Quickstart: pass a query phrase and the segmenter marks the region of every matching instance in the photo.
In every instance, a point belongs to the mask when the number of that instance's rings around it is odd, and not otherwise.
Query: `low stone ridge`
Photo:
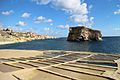
[[[50,39],[55,38],[47,35],[40,35],[30,32],[14,32],[13,30],[6,28],[8,29],[0,29],[0,42],[22,42],[34,40],[43,39]]]
[[[69,33],[67,39],[69,41],[92,41],[90,40],[101,41],[102,40],[102,36],[101,31],[97,30],[95,30],[82,26],[78,26],[76,27],[70,27],[69,29]]]

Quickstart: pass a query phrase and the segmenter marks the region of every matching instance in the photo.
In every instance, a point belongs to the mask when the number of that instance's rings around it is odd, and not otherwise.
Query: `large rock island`
[[[101,31],[97,30],[95,30],[82,26],[78,26],[76,27],[70,27],[69,29],[69,33],[67,39],[69,41],[92,41],[90,40],[101,41],[102,40],[102,36]]]

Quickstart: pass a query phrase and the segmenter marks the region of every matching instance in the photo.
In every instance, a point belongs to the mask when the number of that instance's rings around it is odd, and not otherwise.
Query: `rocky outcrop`
[[[78,26],[76,27],[70,27],[69,29],[69,33],[67,39],[69,41],[88,41],[93,40],[98,41],[102,40],[102,35],[100,31],[99,30],[95,30],[88,28],[87,28],[83,26]]]
[[[40,35],[30,32],[14,32],[13,30],[6,28],[8,29],[1,29],[0,32],[0,42],[22,42],[34,40],[43,39],[50,39],[55,38],[47,35]]]

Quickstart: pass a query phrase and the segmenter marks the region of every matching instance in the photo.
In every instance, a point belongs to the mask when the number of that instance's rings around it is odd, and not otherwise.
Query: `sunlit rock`
[[[69,33],[67,39],[69,41],[92,41],[90,40],[101,41],[102,39],[102,35],[100,31],[99,30],[95,30],[88,28],[87,28],[83,26],[78,26],[76,27],[70,27],[69,29]]]

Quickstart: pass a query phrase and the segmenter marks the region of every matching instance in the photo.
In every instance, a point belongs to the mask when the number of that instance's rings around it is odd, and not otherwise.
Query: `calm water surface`
[[[120,54],[120,37],[105,37],[104,36],[103,41],[93,41],[87,42],[89,41],[82,42],[84,41],[80,42],[70,42],[66,41],[66,38],[62,38],[49,40],[37,40],[29,42],[17,43],[16,44],[2,45],[1,44],[0,49],[17,49],[32,50],[62,50],[77,51],[88,51],[104,53],[115,53]]]

